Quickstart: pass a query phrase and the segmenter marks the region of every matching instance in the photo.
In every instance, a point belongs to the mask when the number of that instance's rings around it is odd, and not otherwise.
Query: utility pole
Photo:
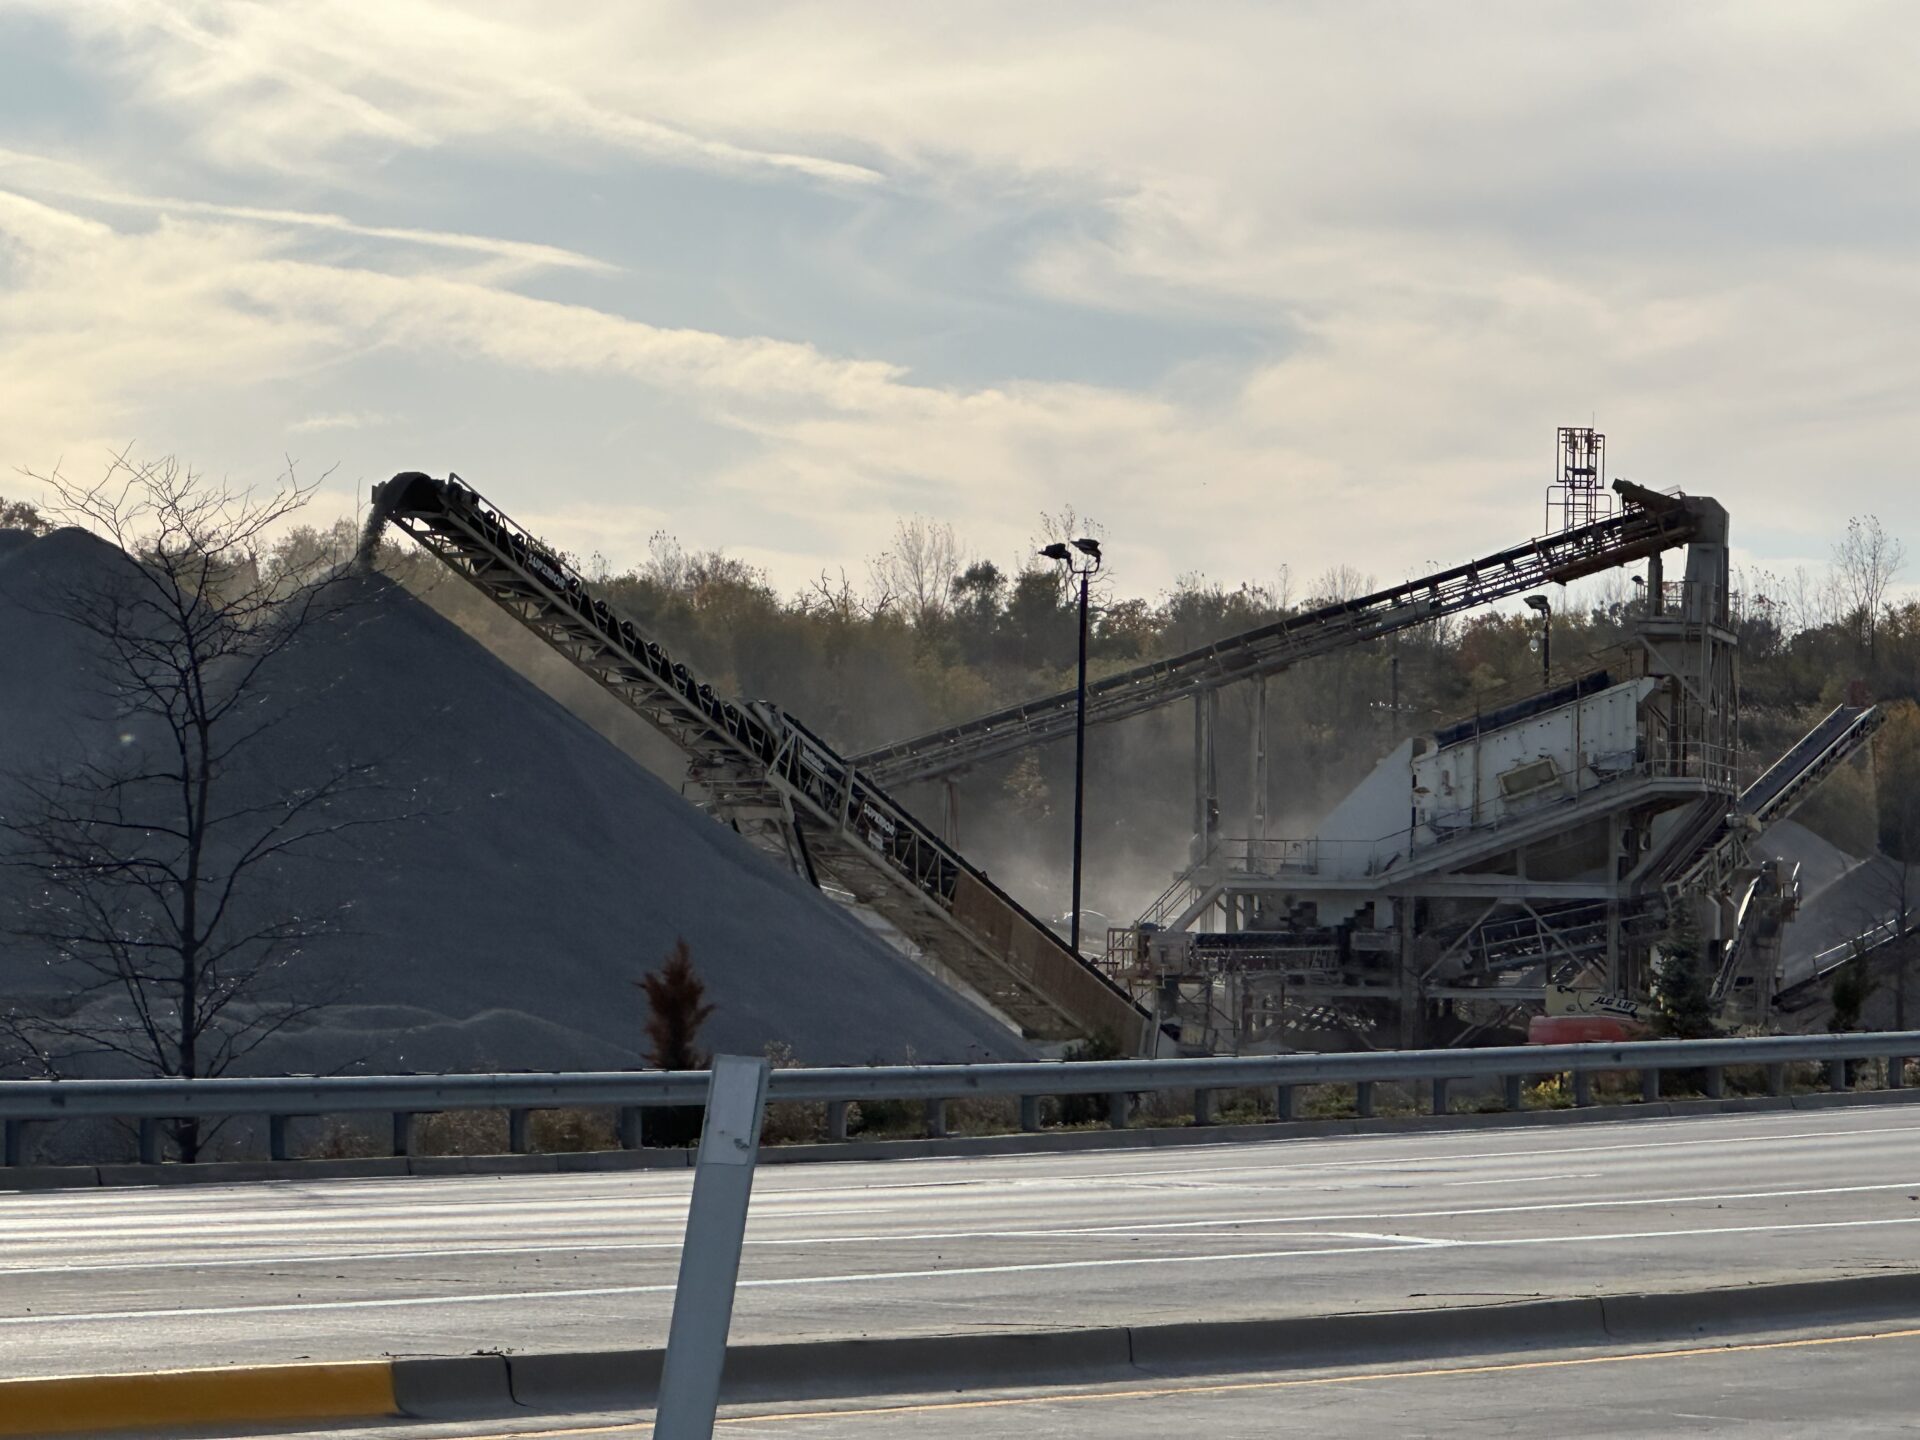
[[[1082,885],[1089,610],[1089,585],[1092,575],[1099,570],[1102,558],[1099,543],[1089,537],[1072,541],[1072,548],[1059,541],[1044,548],[1040,553],[1063,564],[1069,577],[1078,580],[1078,652],[1076,710],[1075,785],[1071,890],[1070,945],[1077,956],[1081,950]],[[1078,551],[1083,558],[1076,562],[1073,552]]]
[[[1539,640],[1539,648],[1542,660],[1542,689],[1551,686],[1551,656],[1550,652],[1552,615],[1550,602],[1547,596],[1539,594],[1525,596],[1525,603],[1540,615],[1541,626]]]

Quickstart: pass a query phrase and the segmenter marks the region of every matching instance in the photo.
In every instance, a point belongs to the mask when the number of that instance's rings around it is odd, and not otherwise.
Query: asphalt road
[[[759,1175],[735,1319],[736,1340],[796,1339],[1274,1316],[1814,1278],[1908,1268],[1920,1250],[1920,1108],[1890,1106],[1533,1128],[1320,1138],[1207,1148],[768,1167]],[[686,1171],[594,1176],[470,1177],[0,1195],[0,1374],[15,1376],[405,1354],[625,1348],[663,1343],[690,1178]]]
[[[725,1440],[873,1440],[902,1433],[929,1440],[994,1437],[1046,1440],[1165,1440],[1169,1436],[1257,1437],[1299,1435],[1329,1440],[1379,1440],[1382,1436],[1563,1437],[1567,1440],[1611,1440],[1616,1437],[1742,1436],[1771,1440],[1911,1436],[1915,1430],[1920,1329],[1830,1331],[1713,1346],[1538,1352],[1519,1357],[1230,1376],[779,1407],[726,1407],[715,1434]],[[644,1417],[585,1416],[430,1426],[398,1425],[323,1431],[309,1440],[632,1440],[652,1432]]]

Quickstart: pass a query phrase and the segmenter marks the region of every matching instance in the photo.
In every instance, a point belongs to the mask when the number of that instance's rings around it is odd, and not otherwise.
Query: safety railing
[[[1214,1097],[1224,1091],[1264,1091],[1276,1120],[1294,1119],[1296,1092],[1308,1085],[1352,1086],[1356,1114],[1372,1115],[1376,1085],[1425,1085],[1435,1114],[1448,1112],[1452,1084],[1499,1082],[1505,1109],[1520,1110],[1527,1079],[1570,1075],[1572,1104],[1591,1105],[1596,1075],[1637,1071],[1642,1100],[1659,1100],[1663,1072],[1697,1075],[1707,1097],[1722,1096],[1728,1067],[1762,1067],[1769,1093],[1785,1093],[1790,1064],[1826,1064],[1829,1089],[1849,1090],[1868,1061],[1886,1061],[1885,1086],[1903,1087],[1908,1060],[1920,1056],[1920,1031],[1826,1035],[1249,1057],[779,1070],[772,1073],[768,1101],[823,1104],[829,1140],[847,1138],[849,1105],[883,1101],[921,1101],[928,1135],[946,1134],[946,1107],[952,1101],[993,1097],[1017,1099],[1022,1130],[1042,1129],[1042,1098],[1104,1095],[1109,1125],[1126,1127],[1137,1095],[1190,1091],[1195,1124],[1211,1123]],[[409,1154],[415,1116],[456,1111],[506,1111],[511,1151],[527,1150],[527,1116],[539,1110],[617,1108],[622,1147],[638,1148],[647,1109],[702,1104],[707,1097],[707,1071],[540,1074],[0,1081],[0,1158],[8,1167],[22,1163],[27,1127],[85,1120],[121,1121],[137,1127],[142,1161],[161,1161],[167,1121],[237,1118],[266,1119],[268,1158],[290,1159],[288,1124],[292,1118],[376,1115],[391,1117],[393,1153]]]

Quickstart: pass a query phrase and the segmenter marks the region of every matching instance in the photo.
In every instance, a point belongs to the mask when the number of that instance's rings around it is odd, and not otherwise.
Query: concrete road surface
[[[1316,1138],[1237,1146],[764,1168],[756,1193],[733,1333],[742,1342],[1279,1316],[1813,1278],[1910,1269],[1920,1252],[1920,1107],[1888,1106],[1517,1129]],[[0,1195],[0,1374],[15,1376],[402,1354],[629,1348],[663,1343],[690,1175],[657,1171],[599,1176],[459,1177]]]

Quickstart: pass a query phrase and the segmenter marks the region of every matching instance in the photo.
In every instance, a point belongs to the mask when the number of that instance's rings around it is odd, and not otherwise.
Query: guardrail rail
[[[1293,1120],[1300,1086],[1351,1085],[1358,1115],[1373,1114],[1374,1087],[1384,1083],[1426,1085],[1434,1113],[1447,1113],[1452,1083],[1500,1081],[1505,1109],[1520,1110],[1528,1078],[1570,1075],[1573,1105],[1591,1105],[1593,1077],[1606,1072],[1638,1072],[1642,1100],[1659,1100],[1663,1072],[1698,1073],[1709,1098],[1723,1095],[1727,1067],[1762,1066],[1770,1094],[1785,1094],[1789,1064],[1826,1064],[1830,1090],[1850,1090],[1865,1061],[1886,1061],[1886,1089],[1903,1088],[1907,1063],[1920,1055],[1920,1030],[1820,1035],[1242,1057],[778,1070],[771,1074],[768,1101],[824,1103],[828,1139],[846,1139],[850,1104],[879,1101],[923,1101],[928,1134],[944,1135],[949,1102],[984,1097],[1016,1098],[1023,1131],[1042,1129],[1040,1102],[1044,1097],[1106,1096],[1109,1125],[1126,1127],[1139,1094],[1192,1091],[1195,1124],[1211,1123],[1214,1096],[1221,1091],[1258,1089],[1271,1093],[1275,1120]],[[414,1116],[453,1111],[506,1111],[511,1151],[526,1152],[529,1113],[564,1108],[617,1108],[622,1147],[638,1148],[645,1109],[705,1103],[708,1071],[418,1076],[156,1078],[0,1081],[0,1165],[21,1165],[28,1126],[86,1119],[129,1122],[137,1127],[142,1162],[162,1161],[165,1122],[187,1118],[267,1118],[269,1159],[289,1160],[288,1121],[294,1118],[371,1114],[391,1116],[393,1154],[410,1154]]]

